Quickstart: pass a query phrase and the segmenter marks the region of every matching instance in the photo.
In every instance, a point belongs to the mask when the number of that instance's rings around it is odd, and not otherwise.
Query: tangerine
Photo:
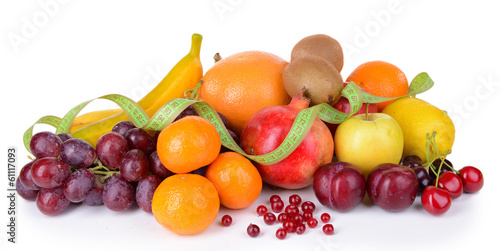
[[[152,200],[152,211],[157,222],[167,229],[177,234],[187,235],[194,234],[201,232],[210,226],[216,218],[220,207],[220,201],[215,187],[209,180],[202,176],[195,174],[175,174],[162,181],[155,191]]]
[[[279,105],[285,105],[289,103],[291,99],[287,93],[283,85],[282,74],[283,70],[288,63],[281,58],[271,53],[259,51],[247,51],[232,55],[219,61],[210,68],[203,77],[204,81],[199,92],[200,97],[203,101],[208,103],[218,111],[227,117],[230,129],[239,136],[244,126],[251,116],[257,111],[265,107]]]
[[[162,164],[169,170],[175,173],[187,173],[207,165],[216,159],[220,151],[221,145],[219,134],[213,125],[204,118],[197,116],[187,116],[176,121],[164,128],[158,136],[157,145],[157,150],[158,156]]]
[[[256,167],[246,158],[240,154],[235,152],[226,152],[220,154],[215,161],[208,166],[205,176],[214,184],[218,192],[222,206],[232,209],[241,209],[250,206],[260,195],[262,188],[262,179]]]
[[[353,81],[359,86],[365,89],[368,93],[379,96],[386,97],[397,97],[405,95],[409,93],[408,81],[403,71],[393,64],[383,61],[371,61],[359,65],[346,79],[347,82]],[[376,104],[379,111],[381,111],[393,101],[387,101]]]

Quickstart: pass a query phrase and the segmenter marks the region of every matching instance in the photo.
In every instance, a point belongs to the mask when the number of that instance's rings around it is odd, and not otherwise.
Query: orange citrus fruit
[[[220,137],[214,126],[209,122],[203,118],[198,116],[187,116],[165,127],[158,136],[157,145],[157,152],[160,160],[166,168],[175,173],[187,173],[207,165],[217,158],[221,147]]]
[[[163,180],[154,192],[152,203],[152,211],[157,222],[167,229],[175,233],[186,235],[199,233],[209,227],[216,218],[220,207],[220,201],[215,187],[209,180],[202,176],[195,174],[175,174]]]
[[[395,65],[382,61],[371,61],[362,64],[355,69],[346,79],[347,82],[354,81],[359,86],[365,89],[368,93],[379,96],[388,97],[397,97],[405,95],[409,93],[408,81],[404,73]],[[379,111],[382,111],[386,106],[392,102],[392,101],[381,102],[376,104]]]
[[[203,78],[204,81],[199,92],[200,98],[212,106],[219,112],[226,116],[231,130],[239,136],[244,126],[248,120],[254,113],[263,108],[268,106],[285,105],[289,103],[291,99],[283,86],[282,75],[283,70],[288,63],[280,57],[270,53],[259,51],[247,51],[232,55],[219,61],[207,71]]]
[[[226,152],[220,154],[215,161],[208,166],[205,176],[214,184],[218,192],[222,206],[232,209],[240,209],[248,207],[257,199],[261,192],[262,188],[262,179],[257,169],[248,159],[236,152]]]

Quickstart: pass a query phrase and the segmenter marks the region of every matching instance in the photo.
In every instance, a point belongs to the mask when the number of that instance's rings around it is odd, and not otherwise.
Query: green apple
[[[370,113],[368,114],[361,114],[353,116],[339,125],[334,137],[336,157],[339,161],[351,163],[361,168],[366,178],[373,168],[382,163],[388,163],[399,164],[402,155],[404,144],[403,132],[396,120],[387,114],[379,113]]]

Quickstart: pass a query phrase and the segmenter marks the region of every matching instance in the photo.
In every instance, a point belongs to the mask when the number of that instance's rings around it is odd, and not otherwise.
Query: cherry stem
[[[439,153],[438,149],[435,137],[436,137],[437,132],[434,131],[430,137],[428,132],[426,135],[426,156],[428,161],[424,166],[425,169],[429,171],[429,169],[434,173],[436,177],[435,185],[437,188],[439,177],[439,175],[441,171],[443,164],[447,165],[450,169],[456,172],[457,171],[447,163],[445,162],[446,156],[451,152],[448,150],[443,153]],[[432,163],[438,159],[442,160],[441,161],[439,167],[434,166]],[[433,158],[432,161],[430,155],[431,149],[432,147],[433,149]]]

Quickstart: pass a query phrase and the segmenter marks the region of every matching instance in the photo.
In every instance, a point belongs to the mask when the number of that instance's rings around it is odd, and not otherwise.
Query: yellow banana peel
[[[192,39],[191,48],[188,54],[177,63],[157,86],[144,97],[138,103],[150,117],[167,102],[175,98],[183,98],[185,90],[193,88],[199,82],[203,75],[203,71],[200,59],[200,53],[202,38],[201,34],[193,34]],[[129,120],[125,113],[122,111],[117,114],[100,120],[87,125],[71,133],[73,137],[82,139],[88,142],[95,148],[98,140],[102,135],[111,131],[113,126],[120,121]],[[105,115],[99,113],[94,113],[95,118]]]
[[[71,126],[69,133],[72,134],[76,131],[92,123],[109,117],[118,113],[122,111],[121,109],[109,109],[107,110],[102,110],[89,112],[84,114],[77,117],[76,117]]]

